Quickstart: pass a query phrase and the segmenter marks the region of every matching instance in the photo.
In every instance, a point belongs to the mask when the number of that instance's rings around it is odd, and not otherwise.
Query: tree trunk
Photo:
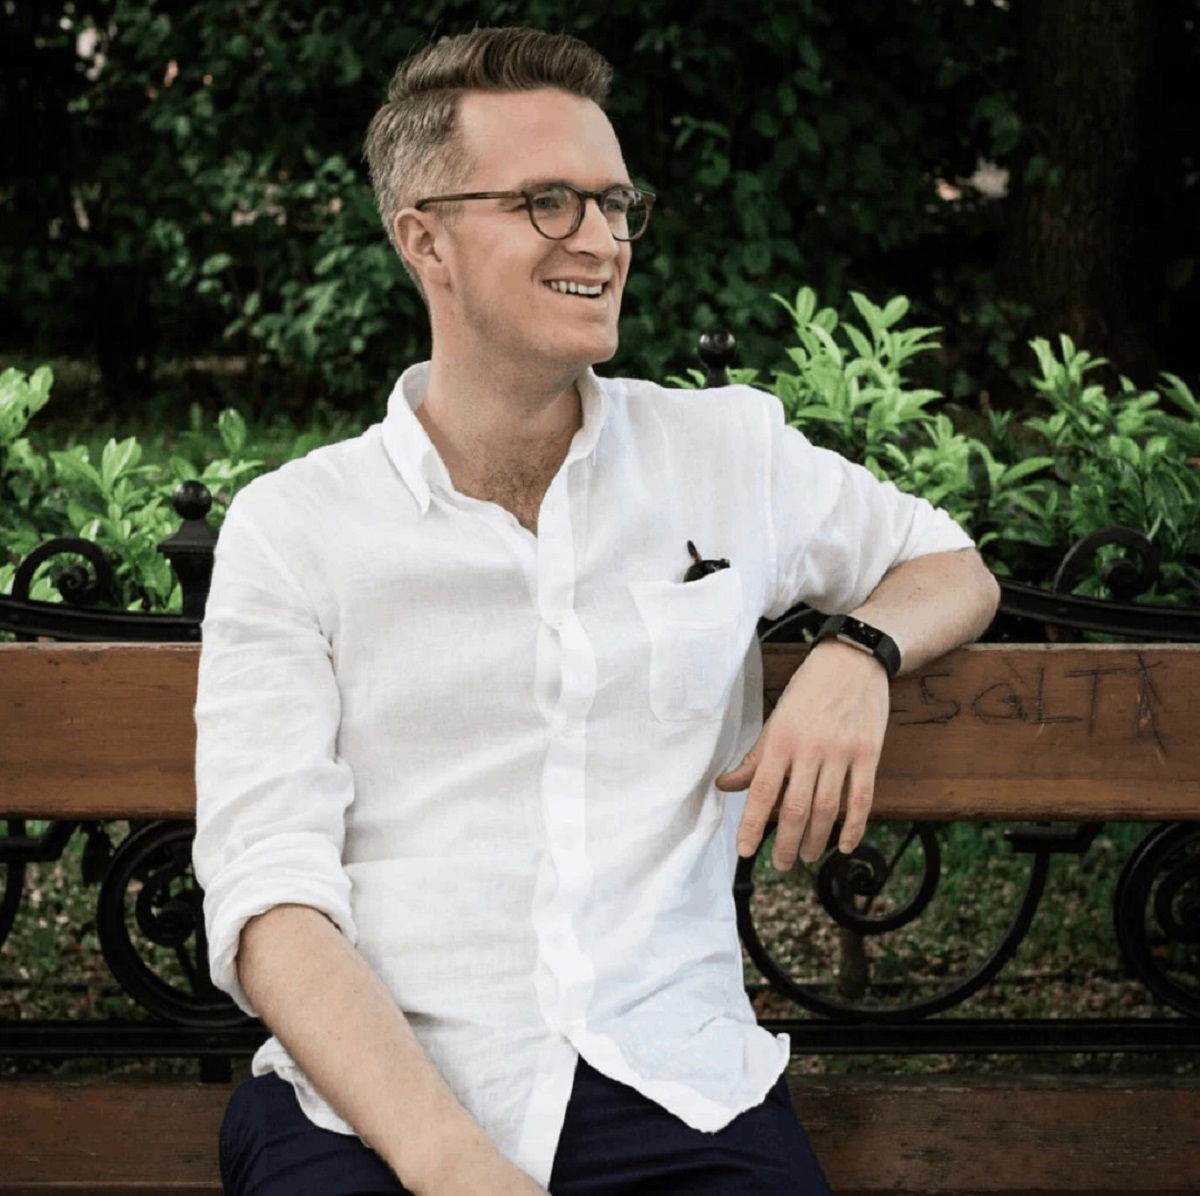
[[[1027,157],[1014,169],[1008,234],[1000,265],[1001,284],[1008,297],[1031,306],[1030,331],[1053,338],[1065,332],[1081,347],[1108,358],[1117,371],[1144,383],[1152,380],[1156,368],[1151,336],[1151,298],[1155,275],[1151,176],[1158,91],[1152,70],[1156,9],[1154,0],[1013,0],[1021,78],[1020,103]]]

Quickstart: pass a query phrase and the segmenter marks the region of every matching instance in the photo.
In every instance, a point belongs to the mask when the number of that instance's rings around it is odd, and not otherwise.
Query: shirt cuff
[[[277,905],[294,904],[311,907],[328,917],[353,946],[358,938],[350,903],[351,884],[332,843],[317,834],[292,834],[273,836],[249,847],[223,868],[205,888],[203,904],[211,980],[218,989],[228,994],[243,1011],[254,1017],[260,1016],[238,981],[236,959],[242,929],[250,919]]]

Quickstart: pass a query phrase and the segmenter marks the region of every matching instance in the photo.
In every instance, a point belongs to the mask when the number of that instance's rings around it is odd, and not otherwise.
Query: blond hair
[[[400,252],[393,227],[396,213],[421,198],[457,188],[471,171],[457,128],[459,97],[471,90],[504,92],[556,88],[606,106],[612,77],[611,67],[602,55],[574,37],[518,27],[482,28],[430,44],[403,62],[390,81],[385,101],[369,123],[364,148],[378,212],[390,242],[424,298],[420,281]],[[442,209],[443,218],[453,217],[453,212]]]

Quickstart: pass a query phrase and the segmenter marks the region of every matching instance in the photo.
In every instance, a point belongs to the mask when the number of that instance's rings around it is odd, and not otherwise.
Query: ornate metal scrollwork
[[[1058,593],[1070,593],[1085,580],[1095,574],[1098,556],[1101,549],[1110,545],[1119,545],[1131,550],[1124,555],[1100,565],[1099,577],[1116,601],[1127,602],[1150,589],[1160,577],[1161,554],[1157,545],[1144,534],[1132,528],[1116,526],[1097,531],[1077,541],[1065,554],[1054,578],[1052,589]]]
[[[20,906],[26,863],[59,860],[79,824],[72,820],[53,820],[38,834],[28,834],[26,819],[13,818],[7,820],[7,833],[0,837],[0,874],[4,879],[3,891],[0,895],[0,946],[4,943],[15,922]],[[96,824],[84,824],[91,827]]]
[[[936,891],[941,872],[941,858],[934,824],[912,824],[901,845],[889,861],[876,846],[863,842],[848,856],[836,851],[827,857],[818,871],[815,883],[816,892],[824,909],[837,924],[859,934],[879,934],[899,929],[917,919],[928,905]],[[882,893],[897,863],[914,839],[919,840],[923,853],[921,879],[912,897],[904,901],[889,913],[872,915],[871,905]],[[855,903],[857,899],[865,899],[861,908]]]
[[[755,909],[754,859],[740,860],[735,883],[735,901],[741,938],[747,953],[773,990],[811,1011],[841,1021],[912,1022],[960,1004],[992,980],[1013,955],[1028,930],[1043,893],[1053,848],[1022,845],[1009,836],[1014,849],[1031,857],[1024,891],[1007,929],[982,962],[966,975],[948,978],[935,994],[900,1004],[871,1003],[860,998],[870,993],[868,943],[883,935],[910,928],[930,906],[944,877],[938,837],[940,826],[933,824],[875,824],[859,847],[848,856],[830,852],[813,878],[813,890],[820,912],[834,922],[844,970],[858,974],[848,996],[844,985],[800,980],[793,975],[788,962],[778,958],[760,934]],[[921,850],[919,865],[908,859],[904,870],[909,895],[886,894],[887,887],[898,875],[899,866],[915,843]],[[886,850],[869,840],[885,832],[894,839]],[[811,928],[815,912],[811,905],[797,916]],[[769,851],[765,837],[759,855]]]
[[[234,1003],[211,983],[207,966],[207,950],[202,911],[202,894],[191,873],[191,851],[194,823],[157,821],[140,826],[116,848],[100,891],[96,918],[100,945],[111,972],[127,993],[152,1014],[188,1026],[217,1028],[239,1025],[250,1021]]]
[[[1116,936],[1127,968],[1157,997],[1176,1010],[1193,1017],[1200,1017],[1200,823],[1175,822],[1159,825],[1146,836],[1127,860],[1114,893],[1114,920]]]
[[[90,574],[83,565],[75,564],[63,568],[53,580],[64,601],[74,606],[92,606],[102,600],[111,600],[114,584],[114,575],[111,562],[100,546],[89,540],[76,537],[59,537],[41,544],[22,561],[13,577],[12,598],[23,601],[28,600],[34,578],[40,566],[48,559],[69,553],[83,556],[92,566],[95,574]]]
[[[3,879],[3,886],[0,890],[0,947],[3,945],[14,924],[22,896],[25,868],[24,860],[0,861],[0,875]],[[25,837],[25,821],[20,819],[8,819],[7,824],[7,838]]]

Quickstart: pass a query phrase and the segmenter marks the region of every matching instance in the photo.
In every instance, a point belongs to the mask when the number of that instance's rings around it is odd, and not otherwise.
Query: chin
[[[615,355],[619,346],[619,342],[618,338],[614,336],[608,345],[593,356],[589,364],[593,365],[602,363],[611,360]]]
[[[615,333],[610,336],[594,336],[574,345],[561,344],[548,349],[548,356],[556,356],[565,363],[568,361],[581,370],[611,360],[615,355],[619,346],[619,337]]]

